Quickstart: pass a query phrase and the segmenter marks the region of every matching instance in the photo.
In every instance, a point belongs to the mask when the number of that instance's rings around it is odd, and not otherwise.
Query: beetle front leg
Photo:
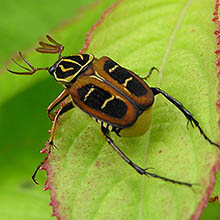
[[[47,143],[48,147],[47,154],[46,158],[42,161],[38,167],[37,167],[32,176],[32,179],[37,185],[38,183],[35,178],[37,174],[37,173],[41,167],[45,162],[48,158],[48,154],[49,155],[51,151],[53,146],[54,146],[53,142],[55,131],[55,130],[57,123],[59,117],[66,112],[70,110],[74,107],[72,103],[73,102],[68,102],[70,103],[67,103],[58,110],[58,112],[54,118],[53,123],[51,130],[49,139]]]
[[[101,125],[101,130],[106,140],[109,144],[119,155],[123,160],[136,170],[139,174],[149,176],[160,179],[164,181],[170,182],[175,184],[184,185],[190,187],[192,187],[194,184],[179,181],[170,179],[162,176],[160,176],[156,174],[148,172],[146,171],[151,168],[148,168],[144,169],[140,167],[131,161],[119,148],[115,145],[113,141],[110,137],[109,134],[109,130],[106,128],[102,126]]]
[[[59,117],[66,112],[72,109],[73,107],[74,109],[74,106],[72,102],[69,102],[67,103],[58,110],[58,112],[54,118],[52,126],[50,133],[49,141],[48,142],[50,146],[53,146],[53,140],[55,132],[55,130],[57,123]]]
[[[159,94],[161,94],[173,104],[182,112],[191,124],[192,126],[195,125],[199,130],[202,136],[211,144],[219,148],[220,150],[220,145],[218,144],[217,144],[208,138],[206,134],[205,134],[203,130],[200,126],[198,121],[194,118],[192,113],[185,108],[182,104],[182,103],[177,100],[169,95],[165,92],[159,88],[151,88],[152,91],[154,95],[155,96]]]
[[[51,121],[54,121],[55,117],[51,112],[54,108],[62,102],[69,94],[67,89],[64,89],[53,102],[49,105],[47,109],[47,113]]]

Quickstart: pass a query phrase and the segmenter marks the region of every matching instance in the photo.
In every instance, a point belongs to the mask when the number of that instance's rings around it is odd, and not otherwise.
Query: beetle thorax
[[[65,86],[69,85],[75,81],[77,77],[81,74],[88,68],[89,64],[93,62],[94,58],[94,56],[90,54],[77,54],[79,55],[75,55],[64,57],[63,57],[50,67],[48,71],[49,71],[50,74],[54,76],[55,80],[65,85]]]

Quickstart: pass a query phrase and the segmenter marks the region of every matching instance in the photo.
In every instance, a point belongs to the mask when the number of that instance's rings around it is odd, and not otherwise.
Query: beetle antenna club
[[[13,60],[19,67],[25,70],[24,72],[17,72],[9,70],[11,73],[23,75],[31,75],[40,70],[46,70],[52,75],[55,80],[63,85],[64,89],[51,104],[47,107],[47,114],[52,122],[52,126],[48,143],[49,147],[48,153],[46,158],[36,169],[32,177],[35,183],[35,176],[46,160],[53,147],[53,141],[57,122],[60,116],[76,106],[96,121],[101,127],[101,132],[108,143],[119,155],[124,161],[140,174],[163,180],[169,182],[193,188],[192,187],[194,184],[183,181],[175,180],[149,172],[150,168],[144,169],[132,162],[115,144],[109,133],[114,131],[118,136],[127,137],[141,136],[146,133],[150,127],[153,115],[153,104],[156,95],[161,94],[181,111],[185,116],[189,122],[197,127],[202,135],[210,144],[214,145],[220,149],[220,145],[210,140],[200,126],[198,121],[193,117],[192,113],[185,108],[182,103],[175,99],[159,88],[149,87],[143,79],[148,78],[154,70],[159,71],[154,66],[145,78],[141,78],[133,72],[121,66],[110,58],[105,56],[98,59],[91,54],[79,54],[62,57],[62,53],[64,46],[55,41],[55,40],[47,34],[47,38],[50,43],[42,42],[39,43],[40,46],[36,50],[41,53],[58,53],[58,60],[53,63],[50,67],[40,68],[36,68],[27,61],[20,52],[19,55],[28,68],[19,64]],[[51,113],[62,101],[66,101],[61,106],[56,115]]]
[[[64,49],[64,46],[55,41],[51,36],[47,35],[46,34],[47,39],[53,44],[51,44],[44,42],[40,41],[39,44],[42,47],[38,47],[36,50],[37,52],[44,53],[58,53],[58,58],[61,59],[61,54]]]
[[[15,64],[25,70],[27,71],[23,72],[18,72],[7,69],[10,73],[21,75],[32,75],[36,72],[42,70],[48,70],[48,67],[40,68],[36,68],[29,62],[25,59],[21,52],[19,52],[19,57],[27,64],[29,68],[26,67],[18,63],[13,59],[12,60]]]

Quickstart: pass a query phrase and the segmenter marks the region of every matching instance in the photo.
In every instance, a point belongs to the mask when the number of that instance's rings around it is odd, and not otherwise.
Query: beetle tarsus
[[[192,120],[195,125],[199,130],[201,134],[204,138],[205,139],[211,144],[215,146],[219,149],[220,149],[220,145],[216,143],[209,139],[200,126],[198,121],[197,121],[193,118]]]
[[[184,182],[179,181],[175,180],[160,176],[159,175],[147,172],[146,172],[143,174],[148,175],[154,178],[158,178],[163,180],[166,181],[176,184],[183,185],[190,187],[192,187],[194,184],[195,186],[195,184]]]
[[[47,150],[46,149],[47,155],[43,161],[38,166],[34,172],[32,176],[32,181],[33,179],[34,183],[39,184],[36,180],[36,176],[38,172],[41,168],[42,166],[45,162],[46,160],[47,162],[48,157],[52,150],[55,145],[54,145],[53,141],[47,141],[45,145],[45,147]]]
[[[36,169],[33,174],[32,177],[32,179],[35,184],[39,184],[36,179],[36,176],[42,165],[42,162]]]
[[[145,80],[149,79],[153,71],[156,70],[159,74],[159,69],[156,67],[152,67],[149,71],[147,75],[147,76],[141,78],[144,80]]]

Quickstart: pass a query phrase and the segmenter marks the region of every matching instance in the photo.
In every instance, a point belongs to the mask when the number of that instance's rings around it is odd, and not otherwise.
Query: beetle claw
[[[194,129],[194,125],[192,120],[190,119],[188,119],[187,122],[187,131],[189,128],[189,122]]]

